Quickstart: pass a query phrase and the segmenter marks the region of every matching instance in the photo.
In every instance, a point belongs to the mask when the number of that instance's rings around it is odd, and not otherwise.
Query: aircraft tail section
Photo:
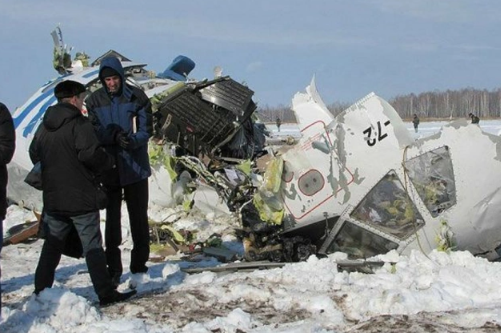
[[[53,53],[54,53],[53,65],[57,72],[62,75],[67,73],[67,69],[71,67],[71,56],[67,49],[67,46],[63,43],[62,31],[58,25],[51,33],[53,39],[54,45],[54,49]]]

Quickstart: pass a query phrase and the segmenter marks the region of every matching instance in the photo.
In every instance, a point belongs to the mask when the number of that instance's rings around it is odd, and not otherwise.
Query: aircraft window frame
[[[363,223],[345,220],[339,227],[333,239],[328,245],[325,251],[326,254],[330,254],[336,252],[342,252],[347,254],[349,259],[364,259],[378,255],[387,253],[392,250],[396,250],[400,245],[396,240],[390,239],[390,235],[383,234],[377,229],[373,231],[369,229]]]
[[[409,238],[425,225],[424,219],[402,183],[395,170],[390,170],[374,185],[350,214],[351,218],[379,231],[392,236],[400,240],[404,240]]]
[[[450,148],[445,145],[412,158],[404,162],[407,172],[407,174],[417,193],[432,217],[436,217],[457,204],[457,198],[453,162],[450,153]]]

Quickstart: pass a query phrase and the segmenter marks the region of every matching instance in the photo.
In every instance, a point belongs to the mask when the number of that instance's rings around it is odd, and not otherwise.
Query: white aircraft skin
[[[443,242],[445,233],[454,240],[453,249],[466,250],[494,259],[498,257],[496,249],[501,243],[501,193],[499,181],[501,177],[501,138],[484,132],[479,127],[461,120],[444,127],[438,134],[418,140],[414,139],[395,110],[384,100],[372,93],[353,105],[335,118],[330,115],[316,91],[314,79],[305,93],[297,93],[293,100],[293,109],[296,113],[302,137],[296,146],[284,153],[283,198],[288,216],[286,222],[291,230],[305,229],[330,218],[337,220],[320,252],[346,251],[357,258],[366,257],[395,249],[400,253],[408,253],[413,249],[421,249],[426,253],[438,247],[437,238]],[[398,196],[385,198],[387,185],[399,187]],[[395,203],[400,203],[402,209],[397,211]],[[416,186],[421,188],[421,197]],[[380,214],[387,214],[385,220]],[[415,206],[414,214],[410,206]]]
[[[41,196],[41,192],[34,190],[23,181],[28,171],[33,167],[28,153],[29,147],[36,130],[41,122],[45,111],[48,107],[57,103],[53,93],[54,88],[60,81],[67,80],[73,80],[81,83],[88,87],[98,81],[99,66],[94,66],[81,69],[72,73],[61,76],[45,84],[28,99],[21,107],[17,108],[13,114],[13,119],[16,131],[16,150],[11,163],[8,166],[9,174],[8,197],[15,202],[28,208],[40,211],[42,207]],[[144,74],[138,74],[132,78],[128,78],[128,82],[141,86],[149,98],[155,95],[163,92],[175,86],[179,81],[161,78],[150,78],[145,71],[141,70],[147,65],[140,63],[125,61],[121,63],[126,72],[133,69],[137,72],[144,72]],[[163,178],[166,188],[170,188],[170,178],[162,174],[156,176]],[[165,191],[162,186],[159,193],[163,195]]]

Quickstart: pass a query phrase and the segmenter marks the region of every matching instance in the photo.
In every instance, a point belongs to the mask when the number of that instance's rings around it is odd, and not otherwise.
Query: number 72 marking
[[[377,142],[381,141],[389,135],[387,133],[383,133],[383,129],[379,120],[377,123],[377,132],[375,129],[374,131],[372,126],[363,131],[363,134],[366,134],[366,140],[367,144],[371,147],[375,145]],[[385,127],[389,125],[391,121],[387,120],[384,124]]]

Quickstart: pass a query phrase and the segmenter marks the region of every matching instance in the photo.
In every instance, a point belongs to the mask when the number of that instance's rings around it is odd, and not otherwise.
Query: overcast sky
[[[240,82],[245,81],[255,93],[254,99],[261,106],[289,105],[294,94],[303,90],[315,75],[319,92],[327,104],[337,101],[352,103],[373,91],[386,100],[401,94],[471,87],[490,90],[501,87],[501,2],[497,0],[348,0],[248,0],[197,0],[183,1],[149,0],[137,2],[118,0],[94,1],[40,0],[0,0],[0,24],[1,62],[0,98],[11,110],[19,106],[43,84],[58,75],[52,66],[52,39],[49,33],[60,23],[65,43],[74,47],[73,56],[79,50],[91,55],[91,61],[110,49],[114,49],[135,61],[147,63],[150,70],[162,72],[178,54],[186,55],[195,61],[196,66],[190,76],[195,79],[212,78],[213,69],[217,64],[223,68],[223,73]]]

